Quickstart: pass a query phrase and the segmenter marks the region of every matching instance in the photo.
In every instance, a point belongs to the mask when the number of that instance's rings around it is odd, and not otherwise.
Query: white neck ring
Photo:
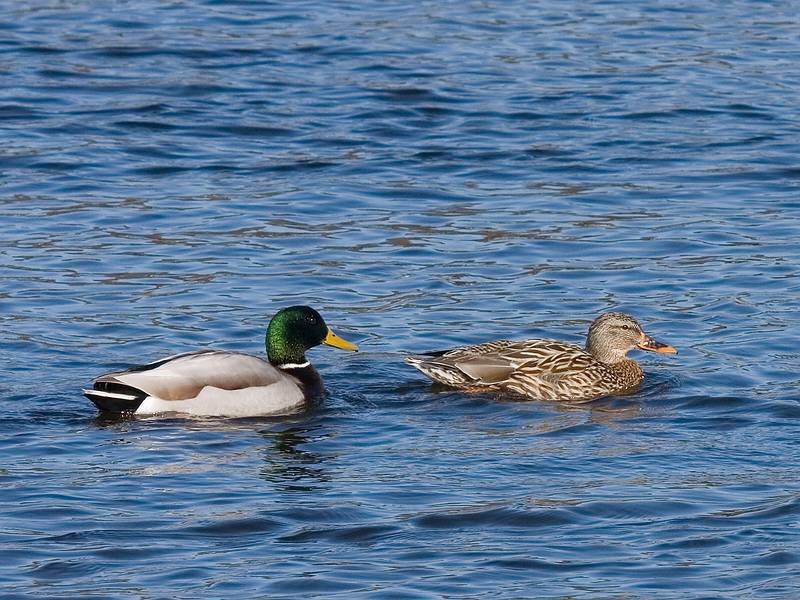
[[[283,369],[295,369],[309,367],[311,362],[307,361],[303,363],[285,363],[281,365],[278,365],[278,368]]]

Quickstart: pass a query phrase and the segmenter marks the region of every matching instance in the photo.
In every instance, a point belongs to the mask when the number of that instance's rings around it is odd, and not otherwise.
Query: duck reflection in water
[[[272,484],[278,484],[278,490],[292,492],[307,492],[316,490],[319,483],[328,482],[332,478],[322,466],[328,457],[302,448],[310,443],[312,437],[316,437],[313,428],[299,426],[280,430],[264,430],[257,432],[265,439],[264,454],[264,464],[259,471],[259,477]]]

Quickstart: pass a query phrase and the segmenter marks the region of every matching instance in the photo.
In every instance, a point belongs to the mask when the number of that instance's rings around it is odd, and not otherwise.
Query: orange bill
[[[637,347],[643,350],[661,353],[677,353],[677,350],[672,346],[659,342],[652,338],[642,333],[642,340],[637,345]]]

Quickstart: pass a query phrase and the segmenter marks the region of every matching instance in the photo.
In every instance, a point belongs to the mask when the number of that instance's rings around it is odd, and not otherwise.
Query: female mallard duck
[[[320,344],[356,351],[357,346],[333,334],[318,312],[306,306],[293,306],[279,311],[270,322],[265,336],[268,362],[258,357],[242,353],[207,349],[177,355],[124,371],[107,374],[94,379],[92,390],[84,390],[84,394],[102,411],[148,414],[175,412],[200,416],[244,417],[289,414],[303,408],[308,401],[320,395],[323,389],[321,377],[305,356],[305,351]]]
[[[636,319],[622,313],[612,312],[599,316],[590,326],[585,350],[576,345],[545,339],[514,341],[503,340],[426,354],[422,357],[407,357],[406,361],[436,382],[471,391],[484,391],[488,390],[513,392],[533,399],[559,401],[585,401],[634,390],[643,380],[644,374],[637,362],[626,357],[627,353],[634,348],[663,353],[677,353],[676,348],[658,342],[644,333]]]

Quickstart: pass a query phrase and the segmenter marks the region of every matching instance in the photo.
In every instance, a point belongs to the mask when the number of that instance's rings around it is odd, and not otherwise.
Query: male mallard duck
[[[101,411],[147,414],[174,412],[200,416],[246,417],[288,414],[298,411],[310,400],[320,395],[323,389],[321,377],[305,356],[305,351],[320,344],[356,351],[357,346],[333,334],[318,312],[307,306],[293,306],[279,311],[270,322],[265,336],[268,361],[244,353],[207,349],[177,355],[120,372],[103,375],[94,380],[92,389],[83,392]]]
[[[630,391],[643,382],[644,374],[637,362],[626,357],[627,353],[634,348],[663,353],[677,353],[676,349],[647,336],[634,318],[623,313],[611,312],[599,316],[590,326],[585,350],[576,345],[545,339],[518,341],[502,340],[426,354],[421,357],[407,357],[406,361],[436,382],[471,391],[503,391],[514,392],[533,399],[563,401],[585,401]]]

